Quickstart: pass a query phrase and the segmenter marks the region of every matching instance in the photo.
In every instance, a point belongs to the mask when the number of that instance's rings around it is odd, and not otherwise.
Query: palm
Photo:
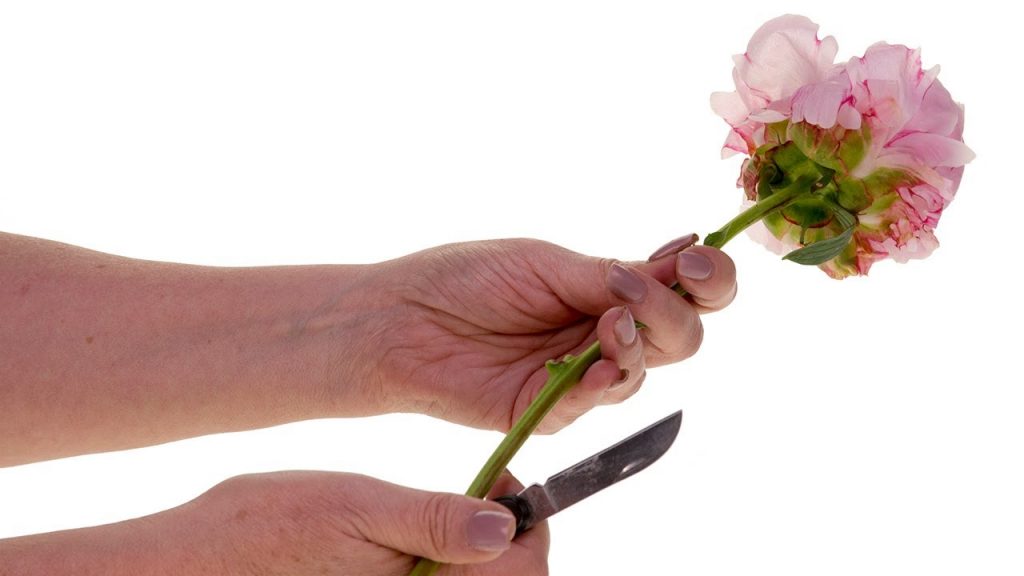
[[[564,303],[539,269],[538,263],[549,267],[567,252],[554,246],[528,241],[457,245],[412,257],[425,258],[423,273],[413,280],[406,295],[407,308],[399,329],[394,331],[388,350],[395,352],[385,359],[386,377],[424,393],[427,413],[474,426],[489,428],[508,428],[522,391],[535,389],[545,379],[544,361],[569,353],[587,342],[594,330],[597,319]]]

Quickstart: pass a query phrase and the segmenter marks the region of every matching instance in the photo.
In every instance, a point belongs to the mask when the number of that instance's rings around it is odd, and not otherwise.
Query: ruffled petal
[[[975,156],[974,152],[961,141],[942,135],[919,132],[906,134],[890,142],[886,147],[890,152],[907,154],[928,167],[955,167],[962,166],[971,161]]]
[[[846,102],[841,107],[837,116],[838,123],[844,128],[848,130],[860,130],[862,122],[862,118],[859,112],[850,103]]]
[[[913,132],[925,132],[946,135],[952,135],[962,115],[962,110],[952,99],[949,93],[939,81],[935,80],[924,93],[923,98],[913,117],[902,127],[902,131]],[[957,134],[954,138],[959,138],[961,134]]]
[[[837,123],[840,109],[849,97],[850,93],[849,82],[845,75],[836,79],[804,86],[797,90],[793,97],[792,106],[792,118],[793,122],[805,121],[811,124],[827,129],[833,128]]]
[[[732,126],[737,126],[746,119],[750,112],[740,96],[735,92],[714,92],[711,96],[711,107],[714,112]]]

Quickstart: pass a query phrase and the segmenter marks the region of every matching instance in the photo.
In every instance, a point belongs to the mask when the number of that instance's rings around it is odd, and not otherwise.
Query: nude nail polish
[[[710,260],[706,257],[700,254],[692,252],[680,253],[677,257],[677,264],[676,262],[677,273],[681,276],[695,280],[704,280],[711,276],[713,270],[713,266]]]
[[[607,285],[610,291],[616,296],[627,302],[635,304],[642,302],[646,298],[648,291],[647,286],[641,278],[633,271],[620,264],[617,263],[612,265],[608,273],[607,280]]]
[[[695,244],[698,240],[697,234],[689,234],[675,239],[662,246],[649,256],[648,261],[649,262],[662,258],[669,255],[677,253]]]
[[[616,320],[613,329],[617,342],[622,346],[630,346],[636,341],[637,335],[637,331],[634,318],[628,308],[623,308],[623,312],[618,320]]]

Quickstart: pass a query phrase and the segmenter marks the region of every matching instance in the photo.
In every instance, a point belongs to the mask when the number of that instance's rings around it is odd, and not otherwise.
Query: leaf
[[[816,265],[824,263],[838,256],[846,247],[849,243],[853,234],[854,228],[849,228],[838,236],[817,242],[786,254],[782,259],[789,260],[804,265]]]
[[[856,218],[845,210],[837,206],[833,206],[833,211],[837,220],[843,228],[843,232],[835,237],[819,241],[786,254],[783,258],[803,265],[817,265],[827,262],[840,254],[848,246],[856,227]]]

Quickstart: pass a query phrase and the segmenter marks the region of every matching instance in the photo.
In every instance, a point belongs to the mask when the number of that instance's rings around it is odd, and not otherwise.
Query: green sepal
[[[785,219],[802,228],[821,228],[833,220],[833,211],[829,202],[821,198],[813,196],[804,196],[796,199],[783,208],[782,214]]]
[[[845,172],[849,173],[855,169],[861,162],[865,156],[870,146],[871,138],[867,125],[865,123],[860,130],[849,130],[843,135],[838,152],[838,158],[845,168]]]
[[[842,132],[841,128],[828,130],[803,122],[789,125],[788,134],[794,143],[804,155],[816,163],[835,171],[843,170],[843,166],[838,157],[841,142],[835,133]]]
[[[758,182],[757,189],[758,199],[761,200],[771,195],[773,192],[772,186],[780,183],[782,179],[782,174],[774,163],[766,162],[760,169],[758,173]]]
[[[836,202],[845,209],[854,213],[858,213],[864,210],[870,206],[872,202],[872,197],[863,181],[855,179],[844,178],[838,181],[838,193],[836,198]]]
[[[704,245],[713,247],[720,248],[724,245],[724,241],[726,238],[725,233],[721,230],[706,234],[703,243]]]

